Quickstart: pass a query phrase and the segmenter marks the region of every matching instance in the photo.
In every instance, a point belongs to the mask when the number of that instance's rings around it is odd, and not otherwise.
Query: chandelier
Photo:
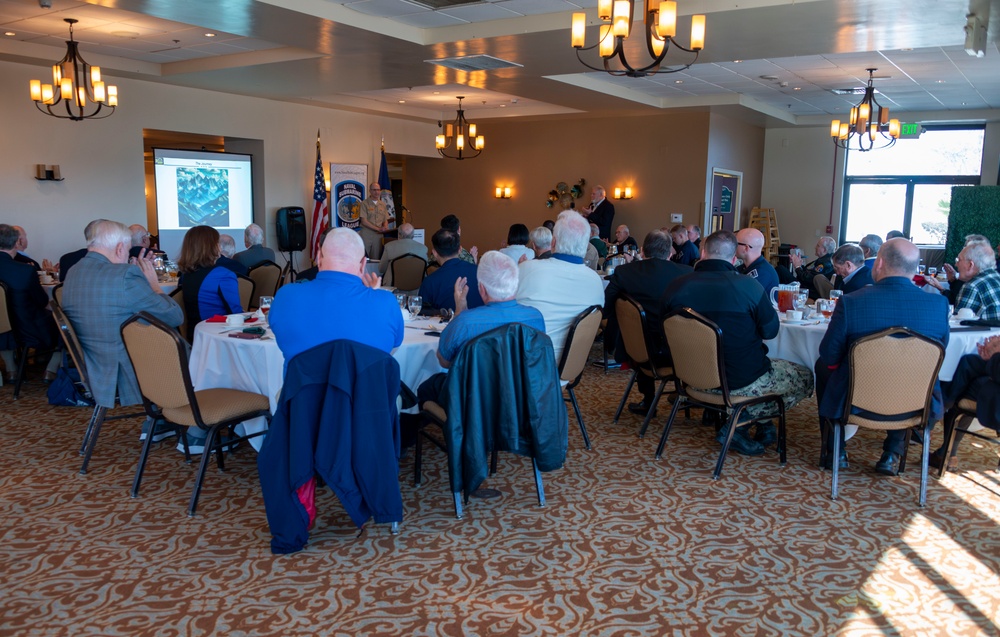
[[[628,61],[624,49],[625,40],[629,37],[634,17],[636,0],[599,0],[598,5],[598,16],[601,21],[598,43],[585,47],[586,13],[574,13],[572,21],[572,43],[580,62],[590,69],[606,72],[614,76],[643,77],[663,73],[672,73],[685,70],[697,61],[699,53],[704,47],[705,35],[705,15],[692,15],[690,49],[676,42],[677,3],[673,1],[643,0],[644,8],[640,18],[645,22],[645,42],[650,61],[643,66],[638,66]],[[664,68],[660,67],[671,46],[695,55],[687,64],[678,67]],[[584,60],[580,52],[596,48],[603,59],[603,68],[593,66]]]
[[[442,157],[460,160],[476,157],[481,154],[485,144],[484,136],[477,134],[477,125],[466,121],[462,107],[463,96],[458,96],[459,104],[456,119],[452,122],[443,124],[443,134],[437,134],[435,141],[436,148]]]
[[[39,80],[30,80],[30,96],[40,111],[52,116],[76,121],[105,118],[112,114],[118,104],[117,85],[106,86],[101,77],[100,67],[90,65],[81,56],[78,49],[78,43],[73,40],[73,25],[79,21],[70,17],[63,20],[69,24],[70,40],[66,42],[67,46],[66,56],[52,67],[53,77],[53,84],[44,84]],[[61,103],[65,105],[65,115],[52,109]]]
[[[830,133],[834,143],[840,148],[865,152],[876,149],[887,148],[894,145],[900,134],[900,122],[896,119],[889,119],[889,109],[881,106],[875,99],[875,91],[873,85],[873,73],[878,69],[868,68],[869,77],[864,96],[859,104],[851,109],[848,121],[832,120]]]

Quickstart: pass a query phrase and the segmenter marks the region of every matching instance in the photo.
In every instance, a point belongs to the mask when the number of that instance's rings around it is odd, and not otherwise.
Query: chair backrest
[[[426,268],[425,272],[425,276],[430,276],[434,272],[440,268],[440,265],[436,263],[429,263]]]
[[[641,305],[628,295],[623,294],[615,301],[615,311],[620,332],[627,356],[636,363],[641,365],[649,362],[650,358],[645,332],[645,313]]]
[[[249,269],[249,276],[252,280],[254,284],[254,292],[251,299],[251,303],[242,305],[246,309],[256,309],[259,305],[259,296],[274,296],[278,288],[281,278],[281,267],[271,261],[264,261]]]
[[[922,411],[929,412],[932,393],[944,356],[944,348],[940,343],[904,327],[894,327],[859,339],[852,344],[849,355],[850,367],[850,380],[845,413],[851,413],[851,409],[860,409],[875,414],[886,416],[898,416]]]
[[[689,308],[682,308],[669,313],[663,323],[663,327],[667,343],[673,362],[674,373],[683,384],[698,390],[712,390],[722,388],[724,394],[728,397],[722,352],[722,331],[716,324]]]
[[[145,400],[162,408],[180,408],[190,403],[196,414],[196,420],[201,420],[194,399],[188,364],[187,347],[176,330],[146,312],[141,312],[127,319],[121,326],[122,339],[136,375],[140,391]]]
[[[0,334],[9,332],[13,330],[13,326],[8,303],[9,296],[7,286],[2,282],[0,282]]]
[[[416,255],[408,254],[396,258],[390,261],[389,268],[391,272],[392,278],[391,284],[398,289],[405,290],[418,290],[424,278],[427,265],[427,263],[424,259]]]
[[[60,282],[53,288],[52,293],[52,299],[54,300],[61,306],[62,297],[63,289],[63,283]]]
[[[251,308],[251,304],[255,296],[255,284],[253,280],[248,277],[237,275],[240,303],[245,312]]]
[[[569,328],[559,367],[560,379],[574,384],[585,368],[590,351],[602,323],[602,308],[597,304],[586,309],[574,319]]]
[[[179,284],[174,290],[169,293],[169,295],[180,307],[184,318],[178,327],[178,331],[186,340],[186,336],[188,333],[188,324],[186,308],[183,297],[182,288]]]
[[[54,300],[50,303],[50,307],[66,349],[74,365],[78,372],[85,387],[90,391],[89,378],[87,374],[83,348],[71,323],[59,303]]]

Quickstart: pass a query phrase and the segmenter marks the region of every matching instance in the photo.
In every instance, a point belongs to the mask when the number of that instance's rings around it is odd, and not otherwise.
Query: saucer
[[[814,322],[814,319],[802,319],[796,320],[781,318],[779,322],[790,325],[803,325],[809,323]]]

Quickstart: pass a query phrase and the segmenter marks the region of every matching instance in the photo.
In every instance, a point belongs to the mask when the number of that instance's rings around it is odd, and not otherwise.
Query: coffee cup
[[[786,320],[794,321],[798,321],[802,320],[803,316],[803,312],[800,310],[789,310],[785,312]]]
[[[957,311],[957,318],[964,320],[968,320],[976,318],[976,316],[972,309],[968,308],[963,308]]]
[[[245,323],[245,318],[243,314],[233,314],[227,316],[226,323],[231,326],[243,326]]]

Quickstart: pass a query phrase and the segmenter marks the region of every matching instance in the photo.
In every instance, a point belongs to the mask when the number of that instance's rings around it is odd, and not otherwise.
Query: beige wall
[[[710,121],[710,133],[706,171],[706,179],[710,179],[713,169],[724,169],[742,172],[740,212],[740,227],[747,225],[750,209],[760,205],[765,133],[762,128],[720,114],[712,114]],[[707,181],[705,199],[710,198],[710,181]],[[707,218],[703,218],[702,229],[709,227]]]

